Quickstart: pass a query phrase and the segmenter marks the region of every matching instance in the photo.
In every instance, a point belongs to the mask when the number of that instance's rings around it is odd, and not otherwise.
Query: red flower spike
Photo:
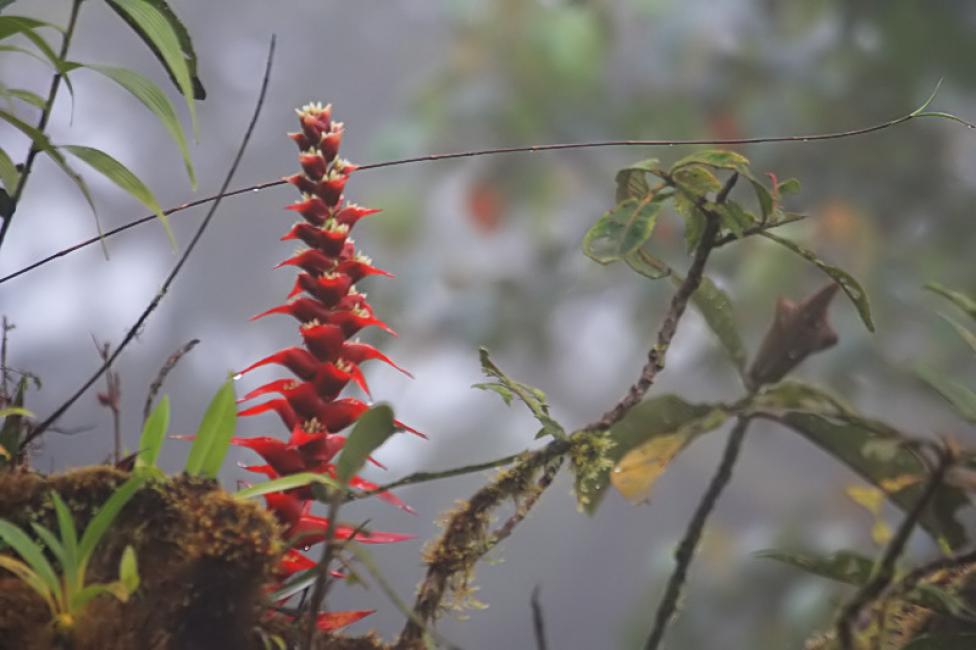
[[[265,460],[274,470],[279,475],[286,475],[305,471],[307,464],[301,453],[294,449],[290,449],[286,443],[278,439],[266,436],[246,438],[235,437],[231,439],[231,444],[253,450]]]
[[[316,376],[312,381],[319,396],[326,400],[333,400],[351,379],[355,379],[357,384],[368,394],[369,392],[361,372],[357,375],[352,369],[359,370],[351,364],[344,364],[348,371],[339,368],[335,363],[328,362],[320,365],[316,372]]]
[[[382,321],[378,320],[363,309],[354,309],[346,311],[336,311],[331,313],[326,319],[326,323],[337,325],[342,328],[345,337],[349,338],[365,327],[372,326],[376,326],[394,336],[398,336],[395,331]]]
[[[380,275],[391,278],[395,277],[393,274],[373,266],[361,260],[352,259],[342,261],[337,264],[335,271],[349,276],[353,282],[357,282],[364,277],[371,275]]]
[[[341,199],[343,190],[348,179],[348,174],[331,174],[315,184],[315,188],[314,193],[320,197],[328,205],[332,207],[337,206]]]
[[[327,133],[323,133],[318,145],[318,149],[323,159],[330,163],[335,159],[338,154],[344,132],[344,129],[338,128]]]
[[[322,361],[334,361],[338,356],[343,346],[343,341],[347,336],[340,324],[326,323],[301,328],[301,335],[309,351],[317,358]],[[331,318],[333,314],[329,313],[326,317]]]
[[[293,132],[287,134],[289,138],[293,140],[297,144],[300,151],[304,151],[310,148],[311,144],[306,137],[303,132]]]
[[[280,523],[289,531],[299,524],[302,517],[307,515],[309,508],[310,501],[299,499],[293,495],[282,492],[273,492],[264,495],[265,501],[267,508],[273,512]]]
[[[298,347],[292,347],[280,351],[261,360],[242,370],[238,375],[242,375],[264,365],[273,364],[284,366],[302,380],[309,381],[314,377],[320,362],[308,351]]]
[[[321,138],[322,134],[333,129],[333,125],[331,119],[331,103],[324,106],[318,104],[310,104],[303,107],[298,111],[300,123],[303,132],[307,139],[317,143]],[[334,128],[341,128],[341,123],[335,123]]]
[[[244,410],[238,413],[238,417],[247,417],[264,413],[269,411],[273,411],[277,413],[287,428],[293,428],[300,424],[300,420],[294,409],[285,399],[274,399]]]
[[[316,300],[308,298],[300,298],[278,306],[256,315],[249,320],[256,320],[272,314],[283,314],[291,316],[303,323],[308,323],[314,321],[322,321],[330,316],[331,311]]]
[[[409,513],[416,515],[416,511],[406,504],[395,495],[387,491],[376,493],[377,498]],[[350,487],[358,488],[364,491],[371,491],[376,489],[380,486],[355,475],[349,482]]]
[[[286,235],[282,236],[280,240],[300,239],[312,248],[316,248],[331,256],[337,256],[342,250],[348,234],[348,226],[341,225],[329,230],[327,220],[326,225],[320,228],[308,223],[300,222],[296,223]]]
[[[318,249],[309,248],[300,251],[291,257],[283,261],[273,268],[276,269],[286,266],[296,266],[308,273],[316,275],[336,268],[337,262],[336,258],[327,255]]]
[[[300,173],[285,177],[282,179],[298,188],[303,195],[313,195],[317,184],[302,173]]]
[[[309,514],[303,514],[289,530],[289,537],[294,538],[295,542],[293,546],[302,548],[325,541],[329,522],[327,518]],[[334,538],[340,540],[352,539],[363,544],[381,544],[402,542],[414,539],[414,535],[373,531],[358,530],[354,527],[343,524],[337,524],[334,529]]]
[[[297,201],[287,206],[286,209],[292,211],[297,212],[313,226],[321,227],[329,216],[330,211],[328,207],[319,197],[310,194],[306,194],[301,201]]]
[[[304,291],[315,297],[325,308],[333,308],[348,292],[354,280],[348,275],[340,273],[329,273],[316,277],[306,273],[301,273],[297,278],[294,286],[288,297],[290,298]]]
[[[332,159],[326,159],[320,152],[302,152],[299,156],[299,163],[306,175],[313,180],[319,180],[325,175],[327,164]],[[323,140],[330,136],[324,135]]]
[[[341,357],[357,365],[367,360],[379,360],[387,364],[411,378],[413,378],[413,374],[406,370],[395,363],[388,357],[373,346],[368,344],[356,341],[350,342],[346,341],[342,346]]]
[[[329,612],[316,614],[316,626],[318,630],[328,632],[340,629],[358,621],[374,613],[376,610],[361,610],[357,611]]]
[[[344,207],[340,209],[335,213],[334,217],[337,222],[347,225],[351,227],[362,218],[382,211],[379,209],[373,209],[364,207],[354,203],[347,203]]]

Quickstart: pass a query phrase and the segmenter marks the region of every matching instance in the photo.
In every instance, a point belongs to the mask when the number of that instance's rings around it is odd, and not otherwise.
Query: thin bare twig
[[[645,645],[645,650],[656,650],[660,643],[675,613],[691,562],[708,518],[732,475],[750,421],[749,417],[740,415],[729,437],[720,463],[705,493],[702,497],[679,545],[675,553],[676,565],[670,577],[663,597],[657,609],[653,626]]]
[[[200,342],[199,339],[192,339],[168,357],[159,371],[155,379],[150,386],[144,406],[143,416],[143,421],[147,420],[151,412],[152,404],[161,388],[167,376],[181,359],[195,347]]]
[[[25,188],[35,160],[41,149],[36,142],[32,141],[16,186],[11,197],[12,210],[2,221],[0,225],[0,248],[2,246]],[[43,135],[49,121],[61,82],[64,74],[58,69],[52,79],[48,95],[41,113],[36,130]],[[62,42],[58,57],[62,61],[66,61],[68,52],[75,30],[82,0],[73,0],[68,22],[63,35]]]
[[[956,453],[947,445],[936,448],[937,462],[931,472],[921,495],[910,511],[906,515],[886,547],[868,582],[862,586],[842,608],[836,624],[836,634],[841,650],[853,650],[853,629],[863,610],[873,602],[888,587],[894,576],[896,563],[903,553],[908,540],[916,525],[943,482],[948,471],[956,461]]]
[[[539,597],[540,595],[540,586],[536,585],[533,589],[530,602],[531,606],[535,641],[537,650],[547,650],[548,646],[546,638],[545,625],[543,612]]]
[[[431,162],[480,156],[610,147],[654,147],[688,145],[708,145],[721,146],[751,144],[786,143],[806,143],[840,139],[864,135],[897,126],[917,118],[932,116],[916,112],[872,126],[842,131],[806,135],[770,136],[726,139],[620,140],[536,145],[494,148],[435,154],[358,165],[358,172],[423,162]],[[106,232],[98,237],[93,237],[61,250],[0,278],[0,285],[59,258],[137,226],[157,220],[154,214],[145,216]],[[286,180],[274,179],[188,202],[163,211],[166,216],[223,198],[259,191],[285,184]],[[970,123],[956,119],[964,124]]]
[[[219,198],[213,204],[185,250],[157,293],[115,350],[109,359],[69,398],[46,419],[34,428],[22,443],[26,444],[43,433],[69,409],[101,376],[135,337],[151,314],[158,306],[199,241],[214,215],[220,203]],[[225,192],[235,174],[254,129],[266,96],[275,47],[275,37],[272,36],[264,74],[255,108],[239,148],[222,185],[221,194]]]
[[[121,412],[121,379],[119,373],[113,370],[109,364],[105,372],[106,382],[106,392],[97,394],[99,403],[110,410],[113,420],[113,464],[118,464],[121,459],[122,440],[120,416]],[[93,334],[92,337],[93,342],[102,361],[108,364],[111,357],[111,345],[107,341],[101,345]]]

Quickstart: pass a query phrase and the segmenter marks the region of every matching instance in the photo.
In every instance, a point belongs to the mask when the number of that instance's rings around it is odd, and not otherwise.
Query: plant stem
[[[12,209],[11,213],[5,218],[0,226],[0,248],[2,246],[16,210],[23,193],[37,155],[40,151],[36,144],[32,141],[16,187],[11,197]],[[63,75],[58,69],[52,79],[48,95],[37,126],[39,132],[44,133],[51,115]],[[69,18],[58,55],[59,63],[66,61],[67,55],[76,26],[82,0],[73,0]]]
[[[331,492],[329,497],[328,522],[325,534],[324,546],[317,569],[317,573],[312,595],[310,601],[310,607],[308,615],[308,621],[302,646],[303,650],[312,650],[318,614],[324,604],[328,589],[331,583],[329,579],[329,567],[335,555],[335,536],[336,524],[339,508],[343,501],[343,491],[336,489]]]
[[[665,593],[656,611],[654,624],[645,645],[645,650],[656,650],[660,643],[675,613],[691,562],[705,526],[706,521],[716,504],[723,490],[731,478],[750,420],[748,416],[740,415],[729,437],[720,463],[705,493],[702,497],[675,554],[676,566],[668,581]]]

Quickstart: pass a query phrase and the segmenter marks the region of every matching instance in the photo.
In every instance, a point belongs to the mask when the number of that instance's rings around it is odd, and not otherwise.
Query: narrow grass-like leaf
[[[836,552],[828,556],[823,556],[807,553],[785,551],[772,549],[755,552],[752,556],[762,559],[769,559],[784,563],[815,575],[852,585],[863,585],[868,581],[873,571],[874,561],[870,558],[854,552],[844,550]]]
[[[357,474],[372,453],[396,431],[393,412],[389,405],[381,404],[373,407],[359,417],[352,431],[348,436],[336,463],[336,477],[343,485],[347,484],[351,478]]]
[[[940,313],[939,315],[951,325],[962,339],[976,352],[976,333],[947,315]]]
[[[183,158],[185,168],[191,183],[192,189],[196,189],[197,181],[184,132],[173,106],[169,99],[161,89],[146,77],[134,71],[125,68],[93,64],[85,64],[82,66],[100,73],[114,81],[129,92],[153,113],[168,132],[179,148]]]
[[[508,406],[516,395],[529,409],[542,426],[536,437],[551,435],[558,438],[565,437],[565,429],[549,415],[549,407],[545,393],[537,388],[511,379],[491,360],[487,348],[482,347],[479,351],[480,362],[485,375],[496,380],[498,383],[486,383],[474,384],[473,387],[498,393]]]
[[[144,483],[144,478],[137,476],[133,476],[120,486],[113,493],[99,509],[86,528],[79,543],[79,552],[78,581],[83,584],[87,564],[90,559],[95,548],[123,508]]]
[[[31,18],[20,16],[0,16],[0,40],[15,34],[21,34],[29,40],[35,46],[62,77],[72,97],[74,96],[73,86],[67,75],[71,68],[62,60],[44,38],[39,35],[35,30],[42,27],[50,27],[61,32],[65,31],[55,24]],[[20,51],[27,52],[19,47]]]
[[[33,417],[32,412],[25,408],[21,407],[11,406],[13,407],[7,407],[0,409],[0,417],[17,416],[22,416]]]
[[[76,526],[70,510],[61,498],[56,492],[52,492],[51,496],[58,524],[60,536],[64,554],[62,558],[62,570],[66,582],[70,584],[78,584],[78,577],[79,547]]]
[[[195,97],[202,99],[205,94],[195,73],[196,59],[189,37],[185,29],[163,0],[107,0],[108,4],[132,27],[157,57],[185,98],[195,138],[199,132],[194,102]]]
[[[237,421],[237,411],[233,381],[229,378],[220,390],[219,397],[222,408],[213,424],[212,441],[201,465],[201,475],[211,478],[216,478],[223,464],[231,445],[231,441],[235,434]]]
[[[164,395],[145,422],[141,435],[135,467],[155,467],[164,439],[169,427],[170,417],[170,403],[168,395]]]
[[[135,551],[132,545],[127,545],[124,550],[120,561],[119,574],[119,580],[129,593],[133,593],[137,590],[140,583],[140,578],[138,570],[138,565]]]
[[[8,100],[12,100],[16,99],[28,104],[36,108],[43,109],[46,104],[45,100],[35,93],[24,89],[14,88],[10,88],[0,85],[0,95]]]
[[[71,595],[69,602],[69,608],[73,611],[78,611],[87,605],[90,601],[99,596],[104,595],[110,595],[122,602],[126,602],[130,594],[124,585],[119,581],[109,583],[93,584],[85,586]]]
[[[95,220],[97,230],[101,239],[102,233],[101,226],[91,193],[83,179],[67,162],[63,154],[53,145],[45,134],[6,111],[0,110],[0,119],[6,121],[30,138],[34,147],[48,155],[55,164],[71,179],[80,190],[91,210]]]
[[[309,485],[313,483],[319,483],[335,489],[342,489],[343,485],[327,475],[309,472],[301,472],[257,484],[241,490],[234,494],[235,498],[244,500],[275,492],[284,491]]]
[[[11,573],[32,588],[37,594],[43,598],[53,616],[60,610],[56,601],[56,595],[36,571],[26,564],[17,559],[6,556],[0,555],[0,569],[3,569]]]
[[[933,369],[921,365],[916,370],[917,375],[922,379],[944,399],[952,406],[956,413],[969,422],[976,424],[976,393],[959,382],[943,376]]]
[[[174,249],[177,245],[168,220],[157,200],[149,188],[134,174],[125,166],[113,157],[98,149],[79,145],[60,145],[60,148],[72,154],[93,168],[141,203],[159,218]]]
[[[860,283],[852,276],[844,270],[830,265],[821,260],[815,253],[791,240],[780,237],[768,231],[762,231],[761,235],[785,247],[813,264],[839,284],[841,288],[853,303],[868,331],[874,332],[874,325],[867,295]]]
[[[961,292],[949,288],[939,283],[929,283],[924,286],[928,290],[947,299],[971,318],[976,320],[976,300]]]
[[[29,566],[30,570],[38,576],[51,594],[58,594],[60,589],[60,582],[50,564],[44,555],[42,548],[32,540],[19,528],[6,520],[0,519],[0,539],[19,555],[24,562]]]
[[[60,563],[64,567],[64,548],[62,544],[50,529],[36,522],[31,522],[31,527],[37,535]]]

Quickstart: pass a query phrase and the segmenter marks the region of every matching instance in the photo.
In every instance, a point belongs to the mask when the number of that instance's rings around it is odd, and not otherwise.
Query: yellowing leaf
[[[893,533],[881,516],[881,511],[887,497],[884,491],[872,486],[851,485],[846,488],[847,495],[856,503],[862,506],[870,512],[874,518],[871,533],[872,540],[879,545],[883,545],[889,541]],[[897,481],[905,479],[905,475],[888,480],[895,482],[892,484],[897,485]]]
[[[877,519],[872,527],[871,535],[872,539],[877,545],[882,546],[886,544],[891,539],[893,532],[886,522],[881,519]]]
[[[653,485],[676,455],[684,448],[688,441],[688,435],[683,432],[653,438],[628,452],[614,468],[610,475],[611,484],[631,503],[638,503],[648,500]]]
[[[879,484],[882,490],[889,494],[895,493],[920,482],[923,478],[919,475],[907,474],[901,475],[881,480]]]

